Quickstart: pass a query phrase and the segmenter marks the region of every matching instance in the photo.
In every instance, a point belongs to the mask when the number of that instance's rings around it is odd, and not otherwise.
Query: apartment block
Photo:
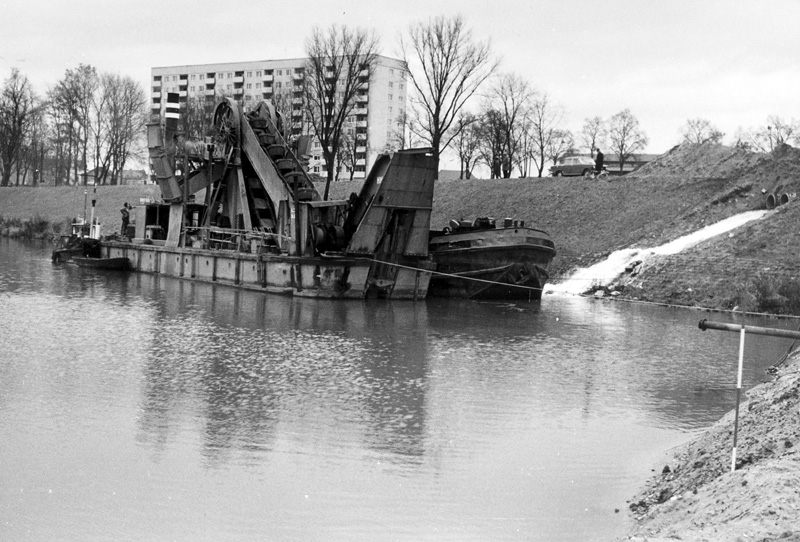
[[[290,118],[291,135],[310,134],[310,127],[304,122],[302,96],[306,59],[299,58],[163,67],[151,68],[151,113],[163,116],[167,93],[178,92],[180,103],[199,100],[203,103],[216,104],[224,97],[233,97],[246,110],[252,109],[261,101],[271,101]],[[371,70],[363,70],[366,86],[356,98],[356,108],[344,127],[355,142],[355,164],[342,164],[339,179],[364,178],[378,154],[393,146],[397,131],[402,129],[397,120],[406,114],[407,73],[401,60],[378,56]],[[309,172],[325,176],[326,172],[319,143],[312,139]]]

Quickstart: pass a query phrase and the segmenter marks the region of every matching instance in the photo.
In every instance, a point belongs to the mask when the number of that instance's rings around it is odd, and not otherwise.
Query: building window
[[[232,84],[227,84],[227,85],[226,89],[229,90],[233,89],[232,88]]]
[[[257,89],[260,89],[262,84],[259,82],[258,81],[255,85],[256,90]]]
[[[393,94],[389,94],[388,97],[389,100],[391,101],[393,98]]]
[[[262,71],[258,70],[257,72],[256,70],[256,77],[261,77],[262,75]]]
[[[247,73],[247,77],[252,77],[252,71],[248,71]]]
[[[283,71],[282,70],[278,70],[277,74],[278,76],[282,76],[283,75]]]
[[[393,86],[393,82],[390,81],[388,84],[389,88],[392,88]]]
[[[232,72],[228,72],[227,74],[227,78],[230,78],[228,79],[232,78]]]
[[[251,89],[252,88],[252,84],[251,83],[247,83],[246,86],[247,89]]]

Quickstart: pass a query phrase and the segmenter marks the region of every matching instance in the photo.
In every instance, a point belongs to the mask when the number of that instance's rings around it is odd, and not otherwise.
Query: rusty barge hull
[[[101,258],[128,258],[132,271],[200,282],[222,284],[244,289],[291,296],[342,299],[360,299],[372,297],[390,297],[394,299],[420,300],[426,297],[433,265],[424,261],[398,262],[393,282],[386,282],[374,278],[373,266],[382,262],[367,258],[317,258],[188,248],[170,247],[113,241],[103,242]]]

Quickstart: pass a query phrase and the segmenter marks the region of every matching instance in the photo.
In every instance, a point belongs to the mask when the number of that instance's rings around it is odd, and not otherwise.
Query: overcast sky
[[[0,74],[5,79],[13,66],[19,68],[42,94],[64,76],[65,71],[82,63],[136,78],[149,92],[150,67],[160,66],[303,57],[305,39],[314,25],[324,27],[336,23],[374,29],[382,41],[382,55],[397,56],[397,36],[413,21],[461,12],[477,40],[490,39],[494,50],[502,59],[500,70],[517,73],[566,109],[566,126],[577,133],[585,118],[599,115],[605,119],[628,107],[650,139],[647,152],[663,153],[679,141],[679,129],[688,118],[705,117],[725,133],[727,144],[738,127],[749,128],[765,125],[768,114],[800,120],[800,0],[606,0],[518,0],[508,1],[440,0],[262,1],[165,1],[71,0],[67,2],[28,0],[0,1]]]

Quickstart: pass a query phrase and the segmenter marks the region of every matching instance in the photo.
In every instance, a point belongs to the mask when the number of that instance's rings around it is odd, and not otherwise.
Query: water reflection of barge
[[[554,244],[547,233],[541,230],[525,227],[525,223],[506,218],[498,228],[495,220],[490,218],[478,218],[474,222],[452,220],[450,226],[441,232],[432,232],[429,247],[431,256],[437,267],[430,284],[430,294],[435,296],[458,297],[478,299],[541,299],[542,291],[549,276],[548,267],[556,252]]]
[[[214,112],[214,141],[201,143],[179,139],[177,120],[168,118],[164,132],[159,124],[148,125],[148,144],[152,169],[161,188],[163,202],[136,206],[134,239],[105,239],[102,244],[102,258],[129,258],[132,270],[208,282],[226,283],[245,288],[301,296],[343,298],[376,297],[418,299],[426,297],[432,266],[428,253],[428,235],[436,165],[429,150],[409,150],[378,158],[359,193],[344,201],[323,201],[284,136],[282,119],[271,104],[263,102],[246,114],[234,100],[224,99]]]

